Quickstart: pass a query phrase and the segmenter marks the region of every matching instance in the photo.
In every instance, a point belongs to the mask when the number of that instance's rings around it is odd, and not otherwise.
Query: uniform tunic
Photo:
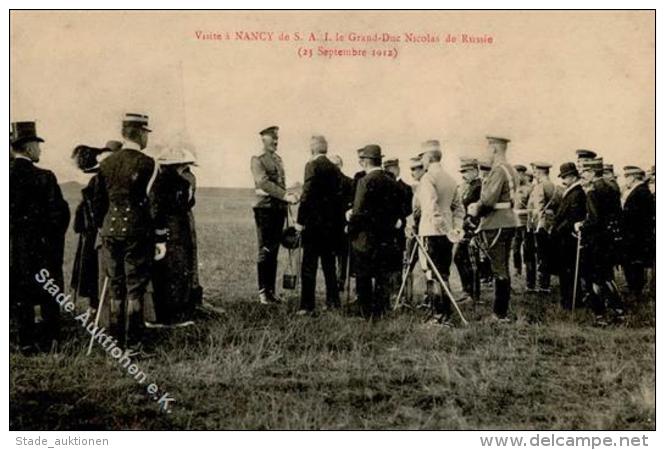
[[[507,315],[510,297],[510,285],[509,262],[510,248],[515,228],[520,224],[513,209],[515,191],[517,184],[517,174],[513,167],[506,163],[494,163],[490,172],[483,182],[479,204],[479,214],[481,218],[479,228],[491,262],[491,267],[495,277],[495,299],[493,308],[496,315],[501,318]]]
[[[133,321],[131,339],[138,337],[136,333],[143,323],[142,315],[143,299],[150,277],[150,269],[154,254],[154,243],[166,240],[167,231],[163,223],[159,223],[153,218],[148,193],[156,173],[156,162],[141,151],[132,143],[126,143],[122,149],[115,152],[101,162],[94,204],[97,211],[95,217],[102,220],[99,224],[102,241],[102,259],[109,282],[108,304],[112,324],[116,323],[121,327],[117,331],[124,334],[125,307],[129,308],[129,313]]]
[[[265,151],[262,154],[251,158],[251,170],[255,184],[256,200],[254,207],[254,213],[257,232],[258,253],[257,262],[258,284],[259,292],[275,293],[278,252],[287,212],[287,204],[284,200],[286,193],[285,175],[281,158],[275,152]]]

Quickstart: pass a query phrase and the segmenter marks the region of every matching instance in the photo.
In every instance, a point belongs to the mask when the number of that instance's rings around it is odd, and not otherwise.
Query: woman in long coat
[[[158,205],[157,210],[164,215],[163,219],[169,230],[166,256],[153,264],[153,296],[157,321],[161,325],[178,326],[191,324],[192,313],[195,307],[192,298],[198,285],[196,270],[196,250],[191,210],[195,203],[193,176],[188,168],[196,161],[189,151],[170,149],[157,158],[160,168],[152,189],[153,204]]]
[[[76,302],[87,299],[91,308],[97,308],[99,300],[99,263],[98,252],[95,246],[98,232],[94,218],[93,194],[99,181],[97,173],[99,169],[98,157],[109,150],[79,145],[73,151],[72,158],[83,173],[93,174],[88,183],[81,191],[82,198],[76,210],[73,226],[74,230],[79,236],[70,285],[73,290]]]

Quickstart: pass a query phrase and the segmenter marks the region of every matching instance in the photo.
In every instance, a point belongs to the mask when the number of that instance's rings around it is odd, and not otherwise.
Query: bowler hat
[[[360,154],[360,158],[378,160],[382,159],[383,155],[381,153],[381,146],[374,144],[370,144],[365,146]]]
[[[566,162],[560,165],[560,172],[558,176],[560,178],[564,178],[570,175],[579,175],[576,165],[572,162]]]
[[[11,122],[10,129],[11,146],[15,146],[29,142],[45,142],[42,138],[37,135],[36,128],[36,123],[33,121],[25,121],[21,122]]]

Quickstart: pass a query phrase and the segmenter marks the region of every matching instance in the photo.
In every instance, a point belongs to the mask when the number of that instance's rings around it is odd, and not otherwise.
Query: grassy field
[[[198,227],[201,279],[207,301],[227,309],[224,316],[199,320],[196,328],[151,332],[149,348],[154,355],[139,362],[141,369],[177,400],[166,414],[125,371],[97,348],[91,357],[85,357],[86,336],[72,320],[67,328],[68,337],[60,354],[29,357],[10,355],[10,430],[141,429],[611,429],[655,429],[655,310],[653,298],[629,306],[629,317],[624,325],[596,329],[587,311],[579,311],[573,319],[558,308],[555,296],[523,295],[523,279],[515,277],[512,310],[517,320],[510,324],[489,323],[490,305],[464,308],[471,325],[449,329],[425,325],[419,313],[404,311],[374,323],[332,312],[315,318],[294,317],[298,293],[285,293],[289,304],[270,308],[256,303],[255,238],[248,190],[201,190],[196,209]],[[75,237],[68,236],[67,271],[72,263]],[[489,300],[493,292],[485,288],[482,298]]]

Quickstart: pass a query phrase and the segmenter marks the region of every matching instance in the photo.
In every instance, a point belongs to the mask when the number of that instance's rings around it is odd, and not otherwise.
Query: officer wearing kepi
[[[476,203],[469,205],[468,214],[481,218],[479,229],[491,262],[491,266],[494,277],[495,296],[494,305],[494,319],[500,321],[508,321],[508,313],[511,290],[511,283],[509,271],[509,261],[511,244],[515,228],[520,224],[513,210],[516,194],[517,174],[513,167],[507,162],[506,155],[509,139],[500,137],[488,136],[488,152],[492,162],[491,171],[483,181],[480,200]]]
[[[121,344],[131,346],[138,343],[143,329],[143,299],[150,277],[151,261],[164,258],[166,251],[167,230],[157,218],[162,216],[159,211],[160,206],[149,200],[151,187],[157,174],[157,163],[142,151],[147,147],[149,132],[147,114],[126,113],[122,122],[123,146],[100,163],[99,180],[94,197],[94,205],[102,242],[102,257],[106,275],[109,281],[108,302],[104,302],[110,307],[111,332],[120,338]]]
[[[298,203],[295,195],[286,191],[285,174],[282,161],[277,153],[279,128],[275,125],[259,131],[263,144],[262,154],[251,157],[251,170],[254,180],[257,199],[253,208],[257,231],[258,249],[257,268],[259,295],[259,302],[263,304],[281,303],[275,292],[278,253],[283,229],[287,214],[287,205]]]

